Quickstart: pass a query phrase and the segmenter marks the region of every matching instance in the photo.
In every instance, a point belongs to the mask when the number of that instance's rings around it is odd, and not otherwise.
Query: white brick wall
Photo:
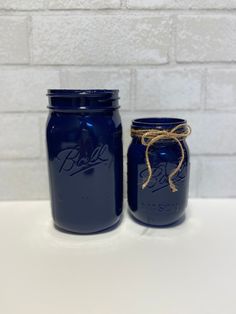
[[[28,10],[39,9],[43,9],[45,8],[46,0],[6,0],[0,0],[0,9],[11,10]]]
[[[135,90],[136,97],[135,108],[138,110],[143,110],[145,104],[145,109],[150,111],[161,110],[182,110],[180,109],[193,110],[201,107],[201,94],[202,70],[181,69],[176,70],[148,69],[138,69],[136,72],[136,92]]]
[[[10,68],[12,67],[2,68],[2,70],[0,66],[0,79],[1,101],[0,112],[8,111],[18,111],[22,112],[27,111],[39,111],[46,110],[47,100],[45,96],[47,90],[49,86],[52,88],[60,88],[59,75],[59,71],[54,69],[39,69],[41,68],[33,69],[29,67],[21,69],[22,68]]]
[[[0,161],[0,165],[1,181],[0,190],[1,200],[5,200],[14,199],[18,200],[31,199],[45,199],[49,197],[48,186],[47,169],[45,166],[45,162],[36,160],[16,160],[14,161]]]
[[[236,107],[236,70],[228,70],[220,69],[214,70],[208,70],[207,77],[207,82],[206,109],[213,109],[217,108],[217,110],[228,110],[226,109],[232,110]]]
[[[37,115],[22,114],[0,114],[0,147],[2,148],[0,151],[0,159],[8,159],[35,158],[39,157],[40,153],[40,142],[39,123]]]
[[[66,9],[64,10],[71,9],[111,9],[115,9],[119,8],[121,4],[120,0],[88,0],[90,1],[82,0],[66,0],[68,1],[62,0],[49,0],[49,8],[58,10],[59,9]]]
[[[204,197],[235,197],[236,173],[236,160],[235,156],[219,157],[215,157],[212,163],[212,158],[208,156],[201,159],[201,174],[199,188],[199,194]]]
[[[197,61],[201,62],[226,61],[236,61],[236,38],[235,34],[236,24],[236,16],[231,16],[227,15],[217,16],[210,15],[206,16],[197,15],[185,16],[178,16],[177,24],[176,47],[176,59],[180,62],[192,62]]]
[[[89,1],[79,0],[0,0],[0,167],[0,200],[17,199],[41,199],[48,198],[48,189],[45,146],[44,142],[47,99],[45,95],[48,88],[119,88],[122,119],[124,128],[124,156],[130,141],[129,128],[132,119],[144,116],[174,116],[186,118],[193,128],[193,133],[188,141],[192,154],[190,196],[195,197],[236,197],[236,45],[236,17],[232,9],[236,9],[236,0],[217,1],[213,0],[93,0]]]
[[[1,16],[0,19],[0,64],[19,64],[28,63],[29,59],[28,39],[29,35],[28,25],[28,21],[27,17],[17,16]]]
[[[127,16],[95,14],[96,15],[78,16],[72,15],[60,16],[33,16],[32,27],[32,47],[33,63],[38,64],[76,64],[80,65],[89,64],[100,64],[104,65],[115,64],[137,64],[141,63],[150,64],[156,63],[159,64],[168,62],[168,55],[170,31],[170,24],[167,17],[163,17]]]
[[[127,4],[128,8],[147,9],[217,9],[232,8],[236,8],[236,1],[234,0],[226,0],[222,1],[216,0],[177,0],[179,1],[173,0],[127,0]]]

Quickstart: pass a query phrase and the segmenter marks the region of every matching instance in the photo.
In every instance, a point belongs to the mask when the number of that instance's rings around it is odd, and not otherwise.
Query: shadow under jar
[[[148,156],[152,172],[149,183],[144,187],[144,183],[147,179],[149,173],[145,154],[147,146],[144,144],[151,140],[144,138],[144,142],[142,145],[142,136],[136,136],[137,129],[142,134],[149,130],[153,130],[162,133],[162,131],[169,132],[178,126],[183,125],[178,130],[179,133],[185,132],[188,127],[186,120],[174,118],[142,118],[133,120],[131,128],[132,140],[128,150],[128,192],[129,214],[136,220],[144,224],[151,226],[165,226],[173,224],[183,219],[186,206],[187,206],[189,185],[189,172],[190,168],[188,147],[184,138],[178,138],[183,150],[182,151],[177,141],[172,138],[164,137],[157,140],[148,148]],[[176,169],[180,161],[184,155],[184,160],[179,170],[171,180],[177,191],[173,192],[170,187],[169,178],[170,174]]]
[[[122,128],[118,107],[118,90],[48,90],[49,104],[49,114],[46,133],[47,139],[48,163],[52,213],[55,227],[65,231],[84,234],[99,232],[110,228],[118,223],[122,212],[123,190],[123,173]]]

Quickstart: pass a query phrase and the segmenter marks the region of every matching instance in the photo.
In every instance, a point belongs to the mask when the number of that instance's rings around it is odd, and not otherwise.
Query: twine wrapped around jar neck
[[[181,153],[181,158],[176,168],[172,171],[168,177],[169,186],[172,192],[176,192],[177,190],[176,186],[173,181],[173,177],[178,173],[184,161],[185,155],[183,146],[181,141],[191,134],[191,127],[185,123],[184,124],[180,124],[170,130],[148,129],[131,129],[131,136],[137,137],[141,138],[141,143],[146,147],[145,154],[145,158],[148,171],[148,176],[142,186],[142,189],[145,189],[152,177],[152,169],[149,158],[149,151],[150,147],[156,143],[161,140],[173,140],[179,145]],[[177,132],[182,129],[184,131]]]

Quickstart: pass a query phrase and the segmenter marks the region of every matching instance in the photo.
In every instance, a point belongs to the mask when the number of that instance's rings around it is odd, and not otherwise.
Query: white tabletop
[[[135,223],[126,216],[121,225],[113,231],[93,236],[81,236],[64,234],[54,229],[51,222],[49,201],[33,202],[0,202],[0,247],[1,251],[0,284],[0,313],[5,314],[75,314],[219,314],[236,314],[236,200],[221,200],[190,200],[187,218],[181,225],[170,228],[160,229],[146,228]]]

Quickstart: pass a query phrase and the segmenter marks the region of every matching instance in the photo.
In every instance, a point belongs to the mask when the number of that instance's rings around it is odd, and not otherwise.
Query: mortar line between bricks
[[[28,162],[32,162],[43,161],[47,159],[42,159],[39,155],[39,157],[15,157],[1,158],[0,156],[0,163],[14,163],[14,165],[17,161],[18,162],[22,163],[28,161]]]
[[[32,46],[32,38],[33,34],[32,29],[32,16],[30,16],[28,17],[29,21],[29,26],[28,41],[28,48],[29,52],[28,50],[29,56],[29,64],[31,65],[33,60],[32,55],[33,51]]]
[[[205,105],[206,91],[206,87],[205,74],[206,68],[202,68],[204,69],[200,69],[202,70],[201,76],[201,80],[200,97],[200,103],[199,112],[202,113],[205,111]]]
[[[9,163],[14,162],[15,164],[16,160],[18,162],[33,161],[31,162],[36,161],[46,162],[47,160],[47,158],[43,156],[40,156],[36,157],[12,157],[4,158],[0,157],[0,163]],[[214,157],[214,159],[227,158],[229,158],[236,162],[235,156],[236,158],[236,153],[232,154],[197,154],[191,153],[191,157],[198,159],[196,160],[203,158],[210,158]],[[123,156],[124,162],[126,157],[126,153],[124,153]]]
[[[184,15],[210,15],[214,14],[215,16],[220,15],[229,15],[234,16],[236,11],[236,7],[234,8],[201,8],[203,9],[198,8],[194,9],[195,8],[177,8],[173,9],[173,8],[168,9],[160,8],[142,8],[138,9],[121,7],[119,8],[84,8],[54,9],[50,8],[25,10],[23,9],[0,9],[0,15],[11,16],[21,16],[25,14],[40,15],[44,16],[49,15],[62,15],[67,15],[71,14],[74,15],[78,14],[79,15],[110,14],[115,14],[113,15],[119,14],[124,15],[135,14],[142,15],[143,13],[151,15],[173,14]]]
[[[0,111],[0,115],[9,114],[22,114],[26,115],[30,114],[28,115],[37,114],[43,114],[47,113],[47,112],[46,108],[43,112],[43,109],[42,111],[36,110],[20,110],[22,111],[18,110],[4,110]]]
[[[201,165],[200,156],[194,156],[191,153],[190,158],[190,186],[192,183],[193,190],[197,198],[199,195],[199,189],[200,181],[202,180],[200,180],[202,173],[202,169]],[[198,175],[197,176],[195,180],[196,180],[195,182],[196,184],[194,189],[194,180],[192,180],[191,175],[191,170],[192,166],[191,161],[193,156],[194,157],[194,159],[197,164]]]
[[[42,134],[44,129],[44,133],[45,131],[45,127],[46,129],[45,125],[43,128],[43,123],[42,118],[39,114],[38,118],[39,130],[39,145],[40,153],[39,158],[42,159],[44,155],[44,151],[45,139],[45,135],[43,138]]]
[[[63,88],[63,80],[62,76],[63,68],[59,68],[56,70],[60,73],[58,73],[59,75],[59,84],[60,88]]]
[[[225,196],[219,196],[219,198],[216,194],[215,196],[211,195],[208,196],[204,195],[200,195],[196,197],[196,198],[200,199],[198,198],[203,199],[208,199],[206,200],[211,199],[222,199],[220,200],[224,199],[228,200],[226,199],[236,199],[236,196],[234,195],[230,195],[232,194]]]
[[[203,98],[201,102],[202,104],[202,110],[206,111],[204,110],[208,109],[206,108],[207,102],[207,92],[208,88],[207,84],[208,82],[207,77],[208,73],[207,69],[204,69],[202,81],[202,86],[203,84],[202,88]]]
[[[0,196],[0,202],[8,203],[9,201],[10,203],[14,202],[18,203],[19,202],[37,202],[37,203],[42,201],[43,202],[47,201],[48,202],[50,201],[48,196],[48,198],[47,199],[44,195],[43,197],[39,196],[31,198],[27,197],[28,198],[23,197],[22,199],[22,197],[18,197],[18,196],[14,198],[10,197],[12,196],[7,196],[6,198],[1,195]]]
[[[154,109],[146,109],[145,112],[141,111],[141,112],[134,107],[131,111],[131,109],[122,109],[121,107],[120,111],[124,114],[133,114],[131,113],[139,114],[143,114],[162,113],[184,113],[200,113],[205,112],[203,113],[208,113],[223,114],[221,113],[228,114],[236,114],[236,108],[228,109],[217,109],[213,109],[207,108],[203,110],[200,110],[200,108],[194,109],[183,109],[180,108],[178,109],[158,108]],[[48,113],[47,109],[43,109],[45,110],[2,110],[0,111],[0,115],[9,114],[22,114],[26,115],[39,114],[46,114]],[[134,96],[134,98],[134,103],[136,100]]]
[[[174,53],[175,55],[174,49],[175,51],[174,43],[174,39],[175,33],[174,35],[175,21],[176,17],[177,16],[173,15],[170,18],[170,23],[169,40],[169,46],[168,51],[167,53],[169,66],[172,66],[176,63]]]
[[[218,153],[220,154],[212,153],[198,153],[200,154],[195,153],[191,153],[191,156],[194,157],[198,157],[213,158],[211,157],[220,158],[235,158],[236,156],[236,152],[229,154]],[[236,162],[236,159],[235,160]]]
[[[32,115],[37,114],[41,116],[42,115],[44,115],[48,113],[48,109],[46,109],[46,104],[44,110],[0,110],[0,116],[3,115],[17,114]],[[120,112],[124,114],[129,114],[133,112],[133,110],[129,109],[120,108]],[[45,92],[45,98],[46,96],[46,90]]]
[[[137,93],[136,93],[137,77],[136,79],[137,75],[136,70],[134,67],[131,71],[131,109],[130,107],[132,114],[135,110],[136,104],[136,99]]]
[[[175,15],[172,16],[171,34],[170,48],[169,49],[170,66],[175,66],[176,64],[176,24],[177,26],[176,22],[177,16]]]
[[[161,110],[155,109],[157,110],[149,111],[139,111],[135,110],[135,117],[143,115],[144,116],[149,116],[154,114],[159,115],[159,116],[163,114],[168,115],[174,115],[178,114],[184,115],[189,113],[190,114],[211,114],[211,117],[213,113],[216,116],[222,116],[222,113],[227,116],[232,116],[232,115],[236,117],[236,111],[231,112],[213,111],[203,110],[205,111],[201,111],[179,110],[174,110],[174,109],[167,111],[169,110]],[[132,118],[131,115],[134,112],[126,112],[126,117]]]
[[[56,70],[63,69],[73,70],[73,69],[77,70],[82,69],[100,69],[104,70],[121,69],[132,69],[133,67],[142,69],[143,67],[148,69],[153,68],[162,68],[168,70],[180,69],[187,68],[199,69],[200,68],[211,68],[221,70],[236,70],[236,60],[228,62],[227,61],[215,62],[192,62],[169,64],[171,63],[159,64],[38,64],[30,63],[32,64],[24,63],[19,64],[15,63],[10,63],[0,64],[0,69],[15,69],[19,68],[28,69],[52,69]]]
[[[201,156],[197,156],[199,157],[195,157],[197,161],[197,166],[198,174],[196,180],[196,196],[199,197],[200,195],[200,185],[202,180],[203,174],[202,175],[203,168],[202,163]],[[190,166],[190,172],[191,170],[191,165]],[[191,172],[190,175],[191,177]],[[190,162],[191,163],[191,159]]]
[[[193,109],[195,108],[179,108],[175,109],[161,108],[154,108],[152,109],[146,109],[145,112],[146,114],[159,113],[201,113],[208,113],[213,114],[211,113],[222,114],[222,113],[229,114],[236,114],[236,108],[228,109],[218,109],[214,108],[214,109],[207,108],[203,110],[204,109],[199,108]],[[138,114],[140,109],[134,108],[136,110],[132,111],[124,111],[127,113],[135,112],[135,114]],[[142,114],[144,112],[142,111],[141,111]]]

